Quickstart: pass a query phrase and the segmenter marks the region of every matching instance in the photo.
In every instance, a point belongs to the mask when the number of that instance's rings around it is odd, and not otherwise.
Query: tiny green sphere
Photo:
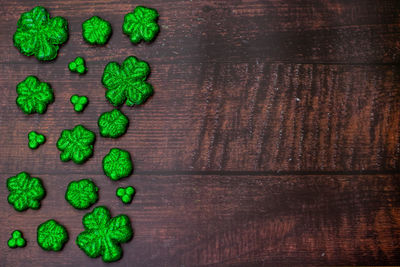
[[[125,177],[127,177],[131,174],[133,170],[133,166],[131,158],[129,152],[121,149],[116,148],[112,148],[108,154],[103,158],[103,169],[106,176],[115,181]]]
[[[28,135],[28,145],[30,149],[37,149],[40,145],[44,143],[46,139],[45,140],[45,136],[34,131],[30,131]]]
[[[84,110],[88,103],[89,102],[87,97],[85,96],[81,96],[74,94],[76,95],[71,96],[70,101],[72,105],[73,103],[74,109],[77,112],[82,112]]]
[[[11,238],[7,241],[9,242],[7,243],[10,248],[23,247],[26,245],[26,242],[22,235],[22,232],[18,230],[16,230],[11,234]]]
[[[50,251],[50,250],[55,251],[60,251],[68,240],[68,234],[64,226],[60,224],[55,220],[51,219],[39,225],[37,229],[37,241],[39,245],[43,250]]]
[[[87,69],[85,65],[85,60],[81,57],[76,57],[74,61],[70,62],[68,65],[68,67],[71,72],[75,72],[81,75],[81,74],[85,74],[87,71]]]
[[[97,16],[94,16],[83,22],[82,27],[82,31],[83,39],[88,43],[92,45],[102,45],[106,44],[110,37],[112,32],[111,24],[107,21]]]
[[[117,189],[116,194],[121,200],[123,203],[128,204],[131,202],[132,202],[133,197],[135,193],[135,189],[131,186],[129,186],[125,188],[121,187]]]

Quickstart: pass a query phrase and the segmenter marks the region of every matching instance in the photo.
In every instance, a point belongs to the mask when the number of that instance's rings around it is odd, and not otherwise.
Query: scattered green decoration
[[[126,215],[122,214],[112,218],[108,209],[102,205],[94,209],[91,213],[87,213],[83,218],[82,222],[85,230],[78,235],[76,239],[76,243],[89,257],[94,258],[101,256],[104,262],[111,262],[119,260],[122,256],[122,249],[120,244],[128,242],[133,236],[133,232],[129,218]]]
[[[45,194],[45,190],[40,179],[32,177],[26,172],[22,172],[14,176],[7,179],[7,187],[9,191],[8,200],[9,204],[13,205],[15,210],[20,212],[25,210],[29,208],[34,209],[38,209],[40,206],[40,201],[44,198]]]
[[[88,98],[85,96],[79,96],[75,94],[76,95],[71,96],[70,101],[74,106],[74,110],[77,112],[82,112],[84,110],[88,103]]]
[[[132,43],[137,44],[142,40],[146,42],[150,42],[154,40],[159,31],[159,25],[157,24],[157,20],[159,16],[158,12],[154,9],[141,6],[137,6],[133,12],[126,14],[124,18],[123,29],[123,33],[129,36]]]
[[[89,158],[93,155],[93,146],[95,139],[95,134],[81,125],[76,125],[73,130],[63,130],[57,142],[57,147],[61,152],[60,157],[61,161],[65,162],[71,160],[77,164],[82,164]]]
[[[40,82],[38,78],[34,76],[28,76],[26,79],[18,84],[16,89],[18,96],[16,99],[16,103],[19,108],[26,114],[31,114],[36,112],[42,115],[46,110],[48,104],[54,103],[54,96],[53,91],[49,84],[44,82]]]
[[[124,60],[121,66],[116,62],[111,62],[107,64],[104,70],[102,78],[102,83],[107,89],[105,96],[109,102],[115,106],[121,106],[126,100],[126,105],[129,106],[138,105],[144,103],[147,98],[152,95],[153,91],[151,84],[147,83],[146,80],[150,73],[150,68],[147,62],[138,60],[136,57],[130,56]]]
[[[87,72],[87,69],[85,65],[85,60],[81,57],[77,56],[74,61],[70,62],[68,65],[68,67],[71,72],[75,72],[81,74],[83,74]]]
[[[130,153],[124,150],[116,148],[112,148],[109,152],[104,158],[102,162],[105,175],[111,179],[115,181],[128,176],[132,173],[133,169],[133,165],[131,159]]]
[[[26,245],[26,241],[23,237],[22,232],[18,230],[16,230],[11,234],[11,237],[8,241],[8,246],[11,248],[23,247]]]
[[[82,179],[78,181],[72,181],[68,186],[65,196],[65,198],[69,204],[71,204],[74,208],[79,209],[85,209],[89,207],[93,204],[98,200],[98,187],[89,179]]]
[[[85,41],[90,44],[95,45],[102,45],[106,44],[110,37],[112,32],[111,24],[107,21],[97,16],[94,16],[82,23],[82,34]]]
[[[43,250],[50,251],[50,250],[55,251],[60,251],[68,240],[68,234],[64,226],[55,221],[56,220],[51,219],[39,225],[37,229],[37,241],[39,245]]]
[[[28,137],[29,142],[28,145],[30,149],[34,149],[38,148],[41,144],[45,143],[45,136],[34,131],[30,131],[32,132],[29,132]]]
[[[102,113],[98,120],[98,124],[101,136],[106,137],[116,138],[121,136],[126,133],[129,122],[128,118],[120,111],[116,109],[113,110],[108,112],[106,112]]]
[[[37,6],[28,12],[21,14],[17,24],[17,29],[13,37],[14,46],[23,54],[27,56],[31,56],[33,55],[39,60],[44,61],[53,60],[57,55],[60,45],[66,42],[68,38],[68,21],[62,17],[57,17],[51,18],[45,7]]]
[[[116,195],[120,198],[123,203],[127,204],[131,203],[132,200],[135,193],[135,189],[131,186],[129,186],[125,188],[121,187],[119,187],[116,192]]]

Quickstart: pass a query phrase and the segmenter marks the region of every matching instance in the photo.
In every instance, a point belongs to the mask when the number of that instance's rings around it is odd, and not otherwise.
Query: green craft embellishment
[[[85,41],[90,44],[95,45],[102,45],[106,43],[109,39],[111,35],[112,31],[111,24],[107,21],[97,16],[94,16],[82,23],[82,34]]]
[[[23,247],[26,245],[26,241],[23,237],[22,232],[18,230],[16,230],[11,234],[11,237],[8,241],[8,246],[11,248]]]
[[[132,43],[137,44],[142,40],[146,42],[150,42],[155,38],[159,31],[159,25],[157,24],[157,20],[159,15],[157,11],[154,9],[141,6],[137,6],[133,12],[126,14],[124,18],[123,29],[123,33],[129,36]]]
[[[121,136],[126,133],[129,122],[128,118],[120,111],[116,109],[113,110],[108,112],[106,112],[102,113],[98,120],[98,124],[101,136],[106,137],[116,138]]]
[[[150,73],[150,68],[147,62],[138,60],[136,57],[130,56],[124,60],[121,66],[116,62],[111,62],[107,64],[104,70],[102,78],[102,83],[107,89],[105,96],[109,102],[115,106],[121,106],[126,100],[126,105],[130,106],[142,104],[154,92],[151,84],[147,83],[146,80]]]
[[[53,91],[49,84],[44,82],[40,82],[38,78],[34,76],[28,76],[25,80],[21,82],[17,85],[16,89],[18,96],[16,99],[16,103],[19,108],[26,114],[31,114],[36,112],[42,115],[46,110],[48,104],[54,103],[54,96]]]
[[[45,194],[45,190],[40,179],[32,177],[26,172],[22,172],[14,176],[7,179],[7,187],[9,191],[8,200],[9,204],[13,205],[15,210],[19,211],[23,211],[29,208],[34,209],[38,209],[40,206],[40,201],[44,198]]]
[[[80,249],[82,249],[89,257],[94,258],[101,256],[104,262],[111,262],[119,260],[122,256],[122,249],[120,244],[128,242],[133,236],[133,230],[131,226],[130,220],[126,215],[122,214],[112,218],[108,209],[103,206],[98,206],[90,213],[88,213],[83,217],[82,222],[85,230],[78,235],[76,239],[76,243]]]
[[[135,189],[131,186],[129,186],[125,188],[121,187],[119,187],[116,192],[116,195],[120,198],[123,203],[127,204],[131,203],[132,200],[135,193]]]
[[[83,179],[78,181],[72,181],[68,186],[65,196],[65,198],[69,204],[71,204],[74,208],[79,209],[85,209],[89,207],[93,204],[98,200],[98,187],[89,179]]]
[[[37,241],[39,245],[43,250],[50,251],[50,250],[55,251],[60,251],[68,240],[68,234],[64,226],[55,221],[56,220],[51,219],[39,225],[37,229]]]
[[[27,56],[30,56],[34,55],[38,60],[47,61],[56,58],[60,45],[67,41],[68,37],[68,21],[62,17],[57,17],[51,18],[45,7],[37,6],[28,12],[21,14],[17,24],[17,29],[13,37],[14,46],[23,54]]]
[[[77,164],[82,164],[89,158],[93,155],[93,146],[95,139],[95,134],[81,125],[77,125],[71,130],[63,130],[57,142],[57,147],[61,152],[60,157],[61,161],[65,162],[71,160]]]
[[[77,112],[82,112],[87,105],[88,103],[88,98],[86,96],[82,96],[74,95],[70,98],[70,102],[74,105],[74,110]]]
[[[28,145],[30,149],[35,149],[39,147],[39,145],[43,144],[45,141],[45,136],[34,131],[30,131],[32,132],[29,132],[28,137],[29,142]]]
[[[103,159],[102,163],[104,172],[106,176],[115,181],[128,176],[132,173],[133,169],[133,165],[131,159],[130,153],[124,150],[116,148],[112,148],[109,152]]]
[[[74,61],[70,62],[68,65],[68,67],[71,72],[75,72],[81,74],[82,74],[86,73],[87,69],[85,65],[85,62],[83,58],[81,57],[76,57]]]

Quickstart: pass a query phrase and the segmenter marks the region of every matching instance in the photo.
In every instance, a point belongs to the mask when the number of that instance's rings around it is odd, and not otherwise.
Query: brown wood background
[[[135,232],[134,240],[123,245],[124,257],[114,266],[206,266],[331,265],[400,265],[400,2],[395,0],[192,0],[188,1],[156,0],[142,2],[123,0],[38,1],[1,0],[0,15],[0,192],[0,265],[8,266],[106,266],[100,259],[89,259],[75,244],[75,238],[82,230],[81,218],[86,212],[75,210],[63,199],[67,184],[73,180],[90,177],[100,186],[100,204],[108,206],[114,216],[123,212],[131,218]],[[99,138],[97,126],[98,115],[113,108],[105,99],[101,78],[104,66],[111,60],[121,62],[131,54],[149,62],[152,72],[149,80],[155,88],[155,95],[143,106],[121,109],[130,118],[130,128],[124,136],[116,140]],[[53,63],[42,63],[22,55],[13,47],[12,38],[20,14],[39,4],[45,6],[52,16],[63,16],[69,20],[70,37]],[[40,210],[17,213],[7,202],[6,178],[24,170],[43,180],[48,193]],[[55,144],[61,131],[80,123],[97,133],[94,157],[82,166],[61,162]],[[133,46],[121,31],[123,16],[139,3],[159,10],[161,31],[155,43]],[[26,116],[15,105],[15,86],[28,75],[35,75],[52,85],[56,99],[45,114]],[[135,164],[134,175],[119,182],[112,182],[102,173],[101,160],[112,146],[130,150]],[[61,253],[44,252],[36,243],[36,226],[51,217],[68,227],[70,239]],[[81,22],[93,15],[98,15],[111,22],[114,34],[106,47],[92,47],[84,43],[81,34]],[[125,207],[115,196],[116,187],[132,185],[138,190],[133,203]],[[13,229],[22,229],[28,242],[27,248],[12,250],[7,248],[6,243]],[[89,73],[79,76],[68,71],[67,64],[78,55],[86,57]],[[32,129],[45,134],[48,141],[35,152],[27,147],[27,135]],[[88,96],[90,103],[83,114],[75,114],[68,98],[76,93]]]

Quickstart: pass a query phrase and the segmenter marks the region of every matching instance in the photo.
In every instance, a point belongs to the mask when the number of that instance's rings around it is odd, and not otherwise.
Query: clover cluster
[[[97,122],[100,136],[106,138],[118,138],[126,134],[129,124],[129,118],[119,110],[120,105],[133,106],[143,104],[153,93],[153,86],[146,81],[150,73],[150,67],[148,63],[133,56],[128,56],[122,63],[110,62],[105,66],[101,80],[105,88],[105,98],[114,106],[114,110],[103,112],[99,117]],[[129,217],[123,214],[112,217],[108,208],[104,206],[98,206],[83,216],[82,222],[84,229],[76,238],[76,244],[87,255],[92,258],[101,256],[104,262],[118,261],[122,256],[121,244],[133,239],[133,231]],[[13,39],[14,46],[25,56],[34,56],[40,61],[49,61],[55,59],[61,46],[68,40],[68,21],[62,17],[51,17],[44,7],[38,6],[20,16]],[[56,145],[60,153],[60,160],[64,162],[71,161],[77,164],[83,164],[93,156],[96,137],[94,132],[82,125],[77,125],[73,128],[62,131]],[[45,198],[46,192],[41,179],[24,172],[7,179],[7,187],[9,191],[8,201],[18,213],[30,209],[39,209],[41,201]],[[27,115],[35,113],[43,114],[55,100],[53,88],[48,83],[41,81],[36,76],[30,75],[16,86],[17,93],[16,104]],[[132,43],[152,42],[160,31],[157,22],[159,14],[155,9],[137,6],[134,11],[125,15],[121,31],[127,35]],[[76,210],[87,210],[99,200],[99,188],[92,179],[86,178],[70,182],[65,193],[65,199]],[[69,239],[67,228],[54,219],[50,219],[37,226],[37,242],[42,249],[48,251],[60,251]],[[118,148],[111,148],[108,154],[103,157],[103,173],[113,181],[131,176],[133,169],[131,154],[126,150]],[[82,37],[87,44],[97,46],[106,45],[112,34],[112,24],[96,15],[82,22]],[[70,71],[83,75],[88,71],[84,57],[78,56],[67,65]],[[136,191],[131,185],[125,188],[119,187],[115,192],[124,204],[130,204]],[[89,102],[88,97],[75,94],[71,96],[70,101],[77,113],[82,113]],[[21,230],[15,230],[8,241],[9,248],[25,247],[26,243]],[[36,149],[46,141],[45,135],[32,131],[28,133],[29,148]]]

